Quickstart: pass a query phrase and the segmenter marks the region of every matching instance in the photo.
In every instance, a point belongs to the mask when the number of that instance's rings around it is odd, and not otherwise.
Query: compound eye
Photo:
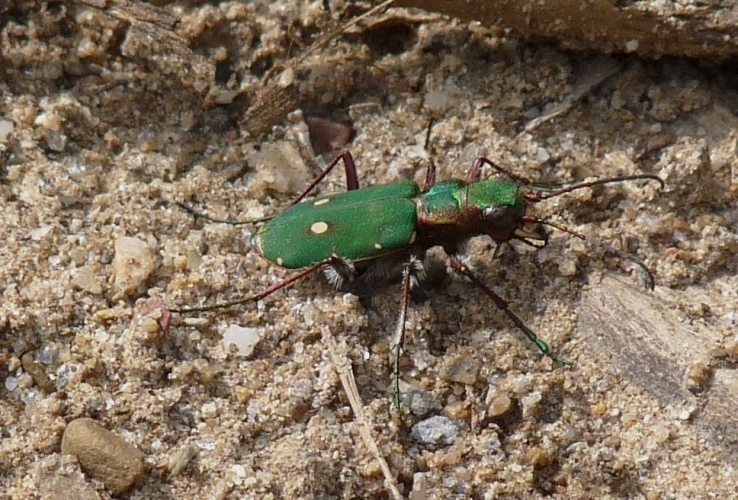
[[[483,218],[487,221],[496,221],[494,220],[509,218],[508,207],[493,206],[483,209]]]

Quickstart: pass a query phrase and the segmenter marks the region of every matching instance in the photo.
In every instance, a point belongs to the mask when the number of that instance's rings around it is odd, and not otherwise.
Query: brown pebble
[[[56,388],[54,381],[47,375],[47,367],[35,360],[33,353],[28,352],[22,356],[21,363],[26,373],[30,375],[37,387],[41,388],[44,392],[49,393],[54,392]]]
[[[686,374],[685,385],[686,389],[693,393],[697,393],[703,391],[708,387],[713,375],[713,370],[707,363],[701,362],[696,362],[689,367]]]
[[[91,266],[83,266],[76,269],[76,271],[72,276],[72,284],[77,287],[94,295],[99,295],[105,291],[99,281],[99,275],[95,268]]]
[[[446,405],[442,410],[441,414],[453,420],[466,420],[471,417],[471,412],[468,403],[465,401],[455,401]]]
[[[444,364],[439,373],[440,378],[447,381],[461,383],[467,385],[472,385],[476,383],[479,373],[482,364],[475,358],[466,353],[461,353]]]
[[[597,403],[592,406],[591,411],[592,415],[596,417],[601,417],[607,412],[608,408],[608,406],[604,403]]]
[[[89,418],[81,418],[70,422],[67,426],[62,439],[62,452],[76,457],[85,473],[104,484],[107,489],[113,494],[120,494],[126,491],[144,475],[144,454],[135,447],[116,434],[106,429],[94,420]]]
[[[163,333],[167,333],[171,325],[172,315],[166,304],[162,298],[158,296],[154,296],[145,301],[142,307],[142,314],[149,316],[154,319],[157,326]],[[141,326],[146,329],[155,327],[149,322],[147,321]],[[152,331],[148,333],[157,333]]]
[[[550,456],[545,452],[541,449],[537,447],[532,447],[527,450],[525,457],[526,462],[534,467],[544,467],[550,463]]]

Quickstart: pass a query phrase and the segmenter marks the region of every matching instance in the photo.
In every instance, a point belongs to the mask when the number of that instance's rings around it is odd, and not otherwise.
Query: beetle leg
[[[491,160],[485,157],[477,157],[474,161],[467,175],[466,182],[469,183],[478,182],[481,177],[481,169],[485,164],[491,167],[498,172],[507,176],[513,180],[522,184],[527,185],[531,183],[529,180],[523,177],[519,176],[500,166]]]
[[[343,162],[346,176],[347,190],[350,191],[359,189],[359,183],[356,168],[353,157],[350,152],[343,152],[332,160],[330,164],[326,168],[306,189],[285,208],[292,206],[298,203],[308,195],[334,168],[341,160]]]
[[[477,157],[474,161],[471,168],[469,170],[467,175],[466,182],[469,183],[476,182],[480,180],[481,173],[481,169],[485,162],[486,158],[482,157]],[[489,160],[487,160],[490,164]]]
[[[400,308],[395,335],[393,337],[392,344],[392,348],[395,352],[393,369],[394,379],[395,402],[399,412],[401,412],[400,388],[399,384],[400,372],[400,357],[404,342],[405,329],[407,314],[411,298],[411,291],[418,283],[418,279],[424,275],[424,269],[423,262],[414,255],[411,255],[408,260],[403,266],[402,283],[402,291]]]
[[[347,260],[341,258],[334,254],[331,263],[323,268],[324,275],[328,282],[337,290],[343,289],[344,285],[354,281],[357,275],[356,269],[353,263]]]
[[[435,121],[432,117],[427,128],[424,148],[429,154],[429,164],[426,173],[426,177],[424,183],[423,190],[424,192],[431,188],[436,182],[436,168],[432,158],[432,155],[430,151],[430,145],[431,131]]]
[[[498,309],[504,312],[510,318],[517,328],[523,332],[538,348],[541,352],[555,361],[564,365],[571,365],[571,363],[555,356],[551,351],[547,343],[538,337],[531,329],[527,327],[519,317],[508,308],[509,304],[501,297],[487,286],[478,278],[473,274],[469,267],[460,261],[457,257],[449,256],[450,263],[453,269],[460,274],[465,276],[489,297],[490,297]]]
[[[412,277],[415,258],[411,257],[403,267],[402,290],[400,309],[397,324],[396,331],[392,341],[392,348],[395,352],[393,371],[394,377],[394,384],[395,402],[399,412],[401,412],[400,389],[399,383],[400,371],[400,356],[404,340],[405,329],[407,313],[410,301],[410,294],[413,280]]]
[[[347,189],[349,191],[359,189],[358,177],[355,164],[352,155],[348,152],[344,152],[333,159],[323,172],[299,195],[284,208],[286,209],[298,203],[307,196],[333,169],[340,161],[343,161],[346,175]],[[258,219],[243,221],[220,219],[213,218],[186,205],[177,201],[175,204],[188,212],[196,218],[200,218],[217,223],[224,223],[232,225],[238,225],[251,224],[268,221],[275,216],[270,216]]]
[[[436,170],[434,162],[431,159],[427,168],[426,175],[423,187],[423,192],[424,192],[431,188],[436,182]]]
[[[355,190],[359,190],[359,185],[356,167],[354,161],[353,156],[349,152],[345,152],[339,156],[343,160],[346,177],[347,191]]]
[[[296,273],[282,281],[263,290],[255,294],[237,300],[214,304],[207,306],[193,308],[169,309],[173,312],[182,313],[202,312],[232,307],[254,301],[260,300],[283,288],[288,286],[306,277],[320,269],[326,266],[334,264],[334,256],[322,261]]]

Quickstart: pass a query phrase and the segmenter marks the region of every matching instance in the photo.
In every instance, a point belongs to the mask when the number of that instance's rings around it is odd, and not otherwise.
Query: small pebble
[[[238,354],[247,357],[251,355],[256,347],[263,337],[264,334],[263,329],[246,327],[242,327],[234,324],[229,325],[221,341],[226,349],[230,344],[234,344],[237,348]]]
[[[738,356],[738,337],[734,337],[725,342],[725,346],[724,346],[727,352],[730,356]]]
[[[524,418],[531,418],[535,416],[540,409],[540,404],[543,398],[541,393],[536,391],[525,396],[521,399],[522,413]]]
[[[98,274],[92,266],[84,266],[74,270],[72,274],[72,284],[78,288],[94,295],[99,295],[103,293],[103,288],[99,281]]]
[[[123,493],[130,489],[144,474],[144,454],[134,446],[90,418],[80,418],[70,422],[67,426],[62,439],[62,453],[75,456],[84,472],[103,483],[114,496]]]
[[[183,323],[188,326],[191,326],[197,328],[205,328],[209,326],[211,322],[208,318],[202,317],[195,317],[193,318],[184,318]]]
[[[447,446],[452,444],[458,435],[458,428],[452,420],[442,416],[433,416],[414,425],[411,431],[412,437],[419,443],[426,446]]]
[[[638,49],[639,45],[639,41],[636,39],[632,39],[627,41],[625,45],[625,49],[626,53],[630,53],[635,51]]]
[[[684,382],[685,388],[692,393],[698,393],[705,390],[708,386],[712,378],[713,372],[709,365],[703,362],[696,362],[689,367],[686,374],[686,378]]]
[[[525,455],[525,461],[534,467],[543,467],[549,464],[552,458],[542,449],[537,447],[533,447],[528,449]]]
[[[454,400],[450,402],[443,408],[442,415],[447,417],[453,420],[468,420],[471,416],[470,405],[466,401],[460,400]]]
[[[415,472],[413,476],[413,488],[408,496],[409,500],[424,500],[430,497],[431,486],[428,477],[430,473]]]
[[[36,361],[33,353],[29,352],[23,355],[21,360],[24,371],[31,376],[36,386],[42,389],[44,392],[49,393],[54,392],[56,388],[56,384],[48,375],[46,366]]]
[[[116,292],[125,295],[133,295],[142,287],[155,270],[155,255],[151,248],[142,239],[130,237],[122,237],[115,240],[115,256],[112,263],[113,271],[113,285]]]
[[[168,332],[171,325],[172,318],[172,314],[163,299],[157,295],[146,300],[141,309],[142,313],[149,318],[143,318],[142,323],[142,327],[150,333],[156,333],[160,330],[163,332]]]
[[[685,409],[679,413],[678,418],[679,420],[686,421],[690,419],[692,415],[693,411],[694,410],[689,409]]]
[[[492,418],[498,418],[505,415],[511,411],[512,407],[512,399],[506,394],[502,393],[497,395],[489,402],[488,409],[489,416]]]
[[[450,107],[452,102],[452,95],[442,90],[429,91],[425,96],[425,106],[431,111],[441,113]]]
[[[14,126],[13,122],[6,120],[0,120],[0,143],[5,143],[9,135],[13,132]]]
[[[203,404],[201,408],[201,412],[202,418],[207,419],[213,418],[218,415],[218,410],[217,406],[215,402],[209,402],[204,404]]]
[[[281,193],[292,193],[304,187],[312,178],[310,171],[301,156],[298,149],[291,143],[284,141],[280,142],[263,144],[260,152],[248,160],[256,166],[256,173],[253,180],[252,187],[256,193],[274,191]]]
[[[446,381],[460,383],[467,385],[474,385],[477,380],[481,367],[481,363],[477,359],[466,353],[462,353],[447,361],[440,370],[439,377]]]
[[[8,376],[5,380],[5,387],[8,392],[10,392],[14,391],[18,388],[19,384],[19,379],[16,377],[12,376]]]
[[[43,344],[36,352],[36,360],[40,363],[46,365],[52,365],[56,363],[60,358],[60,349],[56,345],[52,344]]]
[[[177,475],[189,464],[191,460],[197,456],[197,448],[191,444],[188,443],[177,453],[171,457],[168,466],[169,472],[168,477],[171,478]]]
[[[415,389],[405,393],[402,397],[403,403],[407,406],[410,412],[417,417],[422,419],[441,411],[442,407],[433,397],[431,393],[427,391]]]
[[[591,412],[594,417],[602,417],[607,412],[608,408],[608,406],[604,403],[600,402],[593,405],[591,409]]]

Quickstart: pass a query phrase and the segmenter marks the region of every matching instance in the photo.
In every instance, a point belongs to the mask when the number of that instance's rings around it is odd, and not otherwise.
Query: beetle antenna
[[[265,222],[273,218],[272,216],[246,221],[242,221],[227,219],[220,219],[214,218],[202,212],[200,212],[181,202],[176,202],[175,204],[190,214],[196,219],[200,218],[214,223],[222,223],[236,226],[239,225],[244,225]]]
[[[431,135],[432,129],[435,124],[435,118],[431,117],[428,124],[426,132],[425,142],[424,144],[424,148],[430,155],[430,145]]]
[[[655,286],[655,281],[654,274],[645,263],[633,254],[618,249],[596,238],[586,236],[582,233],[571,229],[564,225],[551,221],[530,216],[523,216],[524,222],[529,223],[541,224],[555,228],[561,231],[572,235],[587,242],[591,246],[595,248],[600,248],[606,252],[614,255],[623,260],[627,260],[637,265],[644,271],[646,276],[645,280],[646,286],[649,290],[654,290]],[[530,244],[524,238],[520,240]]]
[[[525,198],[531,202],[537,202],[565,194],[577,190],[602,185],[637,180],[651,180],[659,182],[661,190],[665,188],[665,182],[659,177],[652,174],[639,174],[637,175],[625,176],[602,179],[592,181],[579,183],[555,190],[548,188],[543,188],[536,192],[526,193]],[[544,192],[545,189],[550,192]]]
[[[435,118],[431,118],[429,121],[426,132],[424,148],[428,154],[428,166],[426,172],[426,177],[423,186],[423,191],[425,192],[436,183],[436,168],[433,160],[430,140],[431,142],[431,135],[432,129],[435,123]]]
[[[653,291],[655,287],[655,278],[653,273],[649,267],[640,259],[631,253],[620,250],[596,238],[591,237],[587,237],[586,240],[591,247],[600,248],[606,252],[614,255],[623,260],[627,260],[639,266],[645,272],[645,279],[644,279],[646,288]]]
[[[206,306],[190,308],[172,308],[171,311],[182,314],[197,312],[203,312],[220,309],[228,308],[254,301],[258,301],[272,294],[277,291],[290,285],[304,278],[322,268],[326,266],[334,264],[336,258],[333,256],[296,273],[281,281],[255,294],[232,301],[213,304]]]

